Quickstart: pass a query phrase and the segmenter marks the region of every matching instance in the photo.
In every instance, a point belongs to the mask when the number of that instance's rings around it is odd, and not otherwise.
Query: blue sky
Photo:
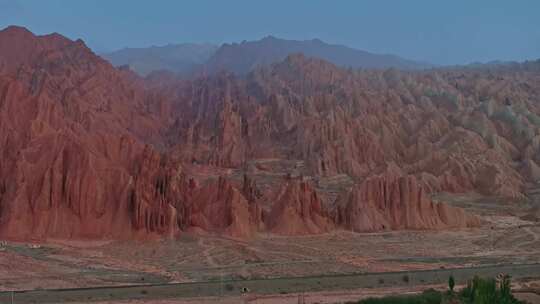
[[[136,47],[186,42],[209,42],[219,44],[225,42],[239,42],[243,40],[256,40],[268,35],[298,40],[318,38],[331,43],[337,43],[377,53],[391,53],[407,58],[441,64],[459,64],[479,61],[540,59],[540,0],[454,0],[450,1],[426,0],[364,0],[319,1],[315,0],[269,0],[265,1],[247,0],[148,1],[138,0],[95,1],[25,0],[0,0],[0,28],[11,24],[22,25],[39,34],[58,32],[72,38],[81,38],[96,51],[107,51],[129,46]]]

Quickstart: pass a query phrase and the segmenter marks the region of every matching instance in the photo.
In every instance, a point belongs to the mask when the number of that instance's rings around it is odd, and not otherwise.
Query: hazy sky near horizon
[[[57,32],[74,39],[81,38],[97,52],[109,51],[125,47],[142,47],[172,43],[193,42],[197,43],[206,42],[218,44],[246,40],[256,40],[269,35],[281,38],[302,40],[318,38],[326,42],[341,44],[371,52],[395,54],[406,58],[440,64],[461,64],[479,61],[540,59],[540,1],[536,0],[455,0],[451,1],[423,0],[349,0],[335,1],[301,0],[294,1],[280,0],[257,1],[251,0],[224,1],[216,0],[179,1],[167,0],[158,1],[126,0],[109,1],[27,0],[0,0],[0,28],[13,25],[25,26],[37,34]]]

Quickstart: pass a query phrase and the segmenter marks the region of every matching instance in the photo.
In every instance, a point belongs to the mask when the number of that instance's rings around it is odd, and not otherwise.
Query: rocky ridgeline
[[[489,68],[466,68],[417,72],[344,70],[321,60],[294,55],[280,63],[258,69],[243,78],[225,73],[210,77],[184,80],[143,79],[124,69],[116,69],[93,53],[80,41],[72,41],[57,34],[37,36],[22,28],[10,27],[0,33],[0,236],[12,238],[120,238],[173,236],[184,231],[197,231],[249,238],[263,231],[286,235],[325,233],[337,229],[372,231],[395,229],[441,229],[479,226],[479,219],[461,209],[430,200],[430,193],[471,191],[517,199],[523,198],[527,185],[540,179],[540,63],[532,62]],[[303,174],[310,178],[283,177],[279,186],[262,191],[248,175],[239,184],[222,172],[241,169],[254,159],[301,160]],[[356,183],[330,203],[315,188],[318,178],[329,178],[336,175],[347,176]],[[188,173],[193,166],[204,172],[216,172],[215,178],[200,178]]]

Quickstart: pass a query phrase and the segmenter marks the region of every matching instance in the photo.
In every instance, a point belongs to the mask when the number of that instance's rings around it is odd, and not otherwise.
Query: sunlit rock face
[[[480,225],[480,220],[476,217],[465,213],[462,209],[449,206],[445,204],[432,201],[427,194],[425,188],[420,185],[414,176],[402,176],[396,177],[387,175],[368,178],[362,183],[356,186],[337,203],[336,222],[348,230],[360,232],[387,230],[410,229],[420,230],[425,229],[443,229],[452,228],[475,227]]]
[[[288,180],[285,183],[268,217],[268,227],[271,232],[283,235],[295,235],[318,234],[328,232],[336,228],[334,223],[316,191],[307,182],[296,180]]]

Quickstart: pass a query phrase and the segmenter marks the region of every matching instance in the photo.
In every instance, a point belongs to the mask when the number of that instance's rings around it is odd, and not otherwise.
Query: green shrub
[[[534,113],[528,113],[526,116],[530,123],[536,126],[540,126],[540,117]]]
[[[406,283],[409,283],[410,280],[408,275],[405,275],[402,277],[402,281]]]
[[[358,304],[440,304],[442,301],[442,295],[440,292],[433,290],[428,290],[419,295],[403,296],[393,296],[381,298],[371,298],[359,301]]]
[[[452,292],[454,291],[455,281],[454,277],[451,275],[448,280],[448,283],[449,291]]]
[[[516,114],[512,109],[511,107],[505,107],[500,110],[494,113],[494,118],[498,120],[502,121],[510,125],[515,128],[519,123],[518,118]]]
[[[468,282],[467,287],[462,290],[460,294],[463,303],[478,304],[491,304],[495,303],[502,304],[517,304],[522,303],[513,297],[511,290],[511,282],[509,276],[505,276],[500,283],[499,289],[497,287],[497,283],[493,278],[486,279],[476,276],[472,281]]]
[[[402,296],[390,296],[379,298],[370,298],[354,302],[349,302],[349,304],[435,304],[451,303],[474,304],[524,304],[514,298],[511,292],[511,283],[509,275],[503,278],[498,287],[496,281],[490,278],[486,279],[475,276],[472,280],[468,281],[467,286],[458,293],[443,293],[432,289],[424,291],[423,294]],[[453,276],[450,276],[448,282],[450,291],[454,289],[455,283]]]

